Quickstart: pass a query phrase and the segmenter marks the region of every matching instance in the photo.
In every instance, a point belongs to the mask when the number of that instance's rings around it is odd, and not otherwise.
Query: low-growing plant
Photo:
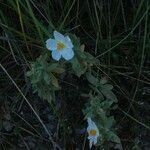
[[[98,75],[97,77],[92,74],[95,72],[95,66],[99,65],[99,61],[92,56],[92,55],[85,51],[85,46],[80,44],[79,38],[74,35],[70,34],[65,34],[65,37],[69,38],[69,41],[72,42],[73,47],[72,49],[74,54],[71,59],[67,60],[60,57],[55,61],[55,55],[51,55],[50,51],[46,50],[44,54],[40,55],[35,62],[32,62],[31,66],[31,70],[27,72],[27,75],[30,79],[34,92],[37,92],[42,99],[47,100],[51,105],[52,100],[55,104],[59,93],[63,87],[59,85],[59,81],[64,74],[68,73],[73,75],[80,79],[81,77],[87,80],[86,85],[88,88],[86,89],[87,93],[82,93],[83,97],[85,97],[87,102],[85,103],[85,107],[80,109],[82,109],[85,117],[82,119],[86,119],[90,118],[94,121],[97,126],[99,133],[97,138],[95,142],[93,141],[90,145],[90,149],[93,144],[100,145],[101,148],[105,147],[105,143],[109,141],[116,143],[120,143],[120,140],[116,133],[115,128],[115,121],[113,115],[110,111],[117,108],[117,99],[115,95],[112,91],[113,87],[107,80],[104,76],[100,80]],[[56,41],[56,46],[57,50],[54,50],[52,52],[56,51],[60,54],[63,50],[64,52],[63,47],[63,43],[59,43],[59,41]],[[54,41],[51,36],[50,43],[47,43],[47,47],[52,45]],[[54,30],[54,35],[58,33],[58,36],[64,36]],[[96,131],[97,130],[91,129],[92,130]],[[58,49],[58,48],[62,48],[63,49]],[[53,57],[53,59],[50,58]]]

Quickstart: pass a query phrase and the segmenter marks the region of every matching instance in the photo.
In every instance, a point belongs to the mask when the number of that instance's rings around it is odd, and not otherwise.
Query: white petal
[[[61,59],[61,54],[58,50],[54,50],[53,52],[52,50],[52,58],[55,60],[59,61],[60,57]]]
[[[95,137],[94,140],[94,146],[97,142],[97,137]]]
[[[88,125],[89,124],[91,124],[91,120],[92,122],[91,118],[87,118]]]
[[[93,137],[89,135],[87,138],[90,140],[91,139],[93,139]]]
[[[95,127],[91,121],[89,125],[90,128],[95,130]]]
[[[87,130],[88,132],[93,128],[89,125],[91,124],[88,124]]]
[[[68,35],[67,37],[66,35],[65,39],[65,43],[68,48],[73,48],[73,45],[71,40]]]
[[[97,127],[95,123],[96,122],[91,121],[91,124],[92,128],[97,129]]]
[[[89,130],[95,129],[92,122],[91,118],[87,118],[88,125],[87,130],[89,132],[91,131]]]
[[[92,148],[93,140],[94,139],[90,139],[89,141],[89,145],[90,149]]]
[[[47,49],[52,50],[58,49],[57,48],[57,44],[56,40],[50,38],[50,40],[49,38],[46,42],[46,45]]]
[[[62,42],[60,41],[65,42],[65,39],[64,35],[63,35],[60,33],[56,31],[54,31],[54,36],[56,40]]]
[[[73,58],[74,54],[74,51],[71,49],[67,48],[62,51],[62,55],[65,60],[69,60]]]

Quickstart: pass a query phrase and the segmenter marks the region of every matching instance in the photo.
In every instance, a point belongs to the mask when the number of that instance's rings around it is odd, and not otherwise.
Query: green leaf
[[[108,133],[108,139],[113,142],[117,143],[121,143],[120,139],[116,134],[111,131]]]
[[[48,83],[50,82],[50,75],[47,73],[45,73],[44,76],[44,81]]]
[[[113,86],[109,84],[106,84],[101,86],[100,85],[99,89],[106,98],[111,100],[115,102],[117,102],[118,101],[115,95],[111,90],[112,90]]]
[[[106,77],[102,77],[100,80],[100,84],[106,84],[107,82],[107,78]]]
[[[75,74],[79,77],[86,72],[86,68],[87,69],[85,65],[80,63],[76,57],[75,57],[71,60],[73,71],[74,69]]]
[[[106,110],[109,110],[111,106],[113,103],[114,102],[110,100],[106,100],[101,103],[101,107]]]
[[[113,125],[115,122],[114,117],[112,115],[111,117],[107,117],[106,126],[109,130]]]
[[[110,84],[105,84],[104,86],[103,84],[103,89],[108,90],[112,90],[113,88],[114,87]]]
[[[48,67],[48,71],[51,72],[60,74],[64,72],[65,71],[64,68],[62,68],[58,63],[54,63],[49,66]]]
[[[80,47],[81,51],[84,52],[85,46],[83,43]]]
[[[98,60],[91,55],[90,53],[86,52],[84,52],[85,57],[87,62],[93,64],[95,64],[99,62],[99,60]]]
[[[51,81],[52,83],[55,87],[59,88],[59,84],[57,79],[52,73],[51,75]]]
[[[50,72],[54,70],[58,67],[58,64],[57,63],[53,63],[49,65],[47,69],[49,70],[47,71],[51,71]]]
[[[87,80],[93,85],[96,86],[98,86],[99,81],[98,80],[98,79],[94,77],[91,73],[87,72],[89,73],[86,73]]]
[[[54,68],[56,69],[51,72],[56,73],[60,74],[65,72],[65,69],[60,67],[56,67],[58,68]]]

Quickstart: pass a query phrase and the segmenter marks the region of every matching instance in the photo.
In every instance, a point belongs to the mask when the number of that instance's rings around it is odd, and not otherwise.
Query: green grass
[[[39,98],[36,93],[34,95],[29,81],[25,74],[31,67],[30,62],[34,61],[37,57],[46,52],[45,41],[50,37],[53,30],[57,30],[63,33],[69,32],[77,35],[80,39],[81,43],[85,44],[85,50],[91,54],[96,58],[100,60],[100,64],[96,66],[93,72],[98,78],[106,76],[114,87],[114,91],[118,99],[118,109],[112,113],[116,120],[117,133],[121,140],[123,149],[145,149],[150,147],[150,142],[148,137],[148,133],[150,129],[149,116],[150,103],[149,98],[150,91],[149,89],[150,81],[149,77],[150,73],[149,69],[150,59],[149,61],[150,52],[150,22],[149,20],[150,4],[148,0],[130,0],[126,1],[120,0],[113,1],[109,0],[97,0],[93,1],[87,0],[82,1],[78,0],[68,0],[62,1],[48,0],[42,1],[26,0],[22,1],[20,0],[8,1],[0,0],[0,28],[1,32],[0,39],[0,93],[0,149],[13,149],[17,148],[32,149],[38,145],[38,149],[48,149],[52,146],[50,145],[73,149],[77,148],[82,149],[87,149],[88,143],[86,140],[86,134],[82,135],[77,135],[76,130],[84,128],[87,124],[84,120],[82,112],[85,102],[81,101],[77,102],[74,98],[71,102],[63,99],[73,96],[76,97],[76,93],[70,96],[69,92],[75,91],[82,88],[84,91],[84,81],[69,77],[60,82],[65,88],[58,97],[62,102],[63,107],[59,110],[53,103],[51,107],[46,101]],[[55,127],[58,127],[55,131],[55,141],[51,136]],[[52,121],[51,130],[49,122]],[[77,119],[75,124],[73,119]],[[66,109],[71,110],[67,113]],[[47,138],[47,133],[50,138]],[[36,145],[33,143],[39,143]]]

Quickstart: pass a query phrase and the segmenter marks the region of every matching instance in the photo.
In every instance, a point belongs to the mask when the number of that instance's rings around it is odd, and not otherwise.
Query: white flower
[[[87,118],[88,125],[87,130],[89,137],[88,135],[89,143],[90,150],[93,144],[95,145],[97,143],[97,139],[99,136],[99,131],[96,125],[91,119],[92,118]]]
[[[51,50],[52,52],[52,58],[55,60],[59,61],[62,56],[65,60],[69,60],[73,58],[74,54],[72,41],[70,40],[69,36],[65,36],[60,33],[56,31],[54,31],[54,39],[51,38],[46,41],[46,45],[47,49]]]

